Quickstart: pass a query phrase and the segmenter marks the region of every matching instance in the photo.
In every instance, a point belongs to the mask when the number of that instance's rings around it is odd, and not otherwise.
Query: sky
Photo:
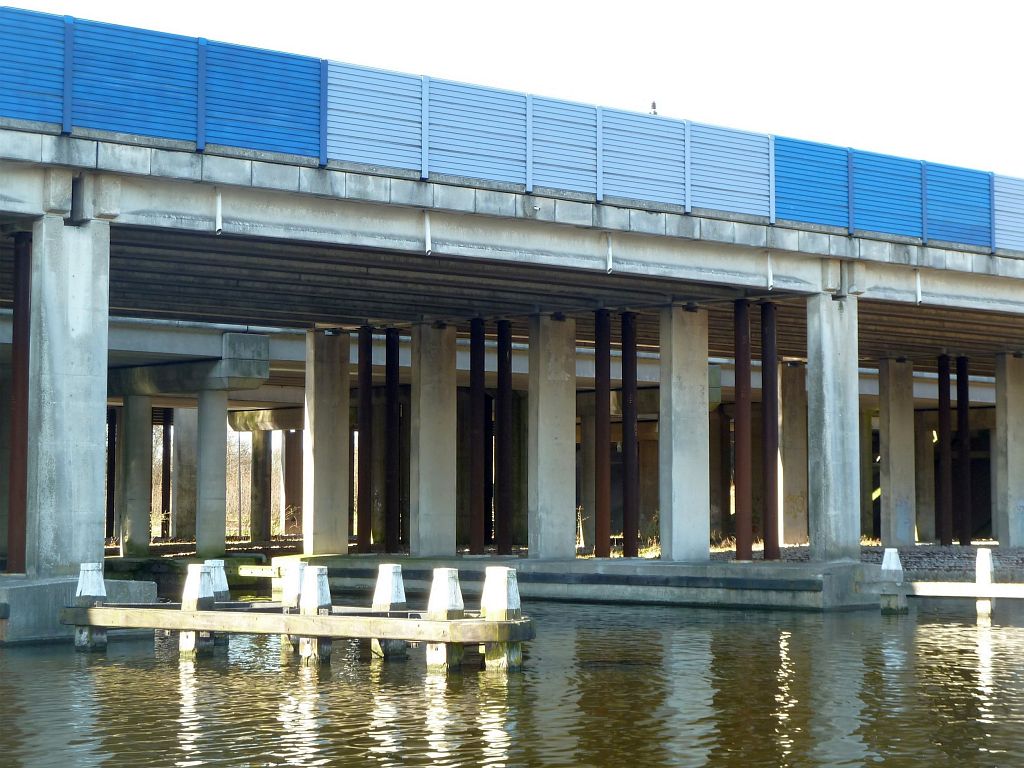
[[[1024,177],[1024,101],[1021,84],[1021,34],[1024,5],[1013,0],[947,0],[762,1],[548,0],[487,1],[423,0],[240,2],[225,1],[7,0],[18,7],[255,46],[643,112],[655,101],[659,114]]]

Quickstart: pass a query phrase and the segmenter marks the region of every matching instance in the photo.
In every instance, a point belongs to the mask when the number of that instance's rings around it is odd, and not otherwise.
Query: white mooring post
[[[979,595],[982,590],[986,590],[992,585],[994,569],[991,550],[986,547],[979,547],[977,551],[976,564],[976,585],[979,589]],[[976,601],[976,612],[979,620],[990,620],[994,604],[994,599],[987,597],[979,597]]]
[[[79,607],[90,607],[100,605],[105,601],[106,597],[102,563],[81,563],[80,568],[80,574],[76,590],[75,605]],[[88,652],[105,650],[107,643],[107,628],[84,626],[75,626],[75,647],[77,651]]]
[[[441,621],[464,618],[464,603],[459,580],[458,570],[454,568],[434,568],[433,573],[433,580],[428,604],[427,619],[433,621]],[[459,671],[464,653],[462,644],[442,643],[426,643],[426,662],[428,669],[439,671]]]
[[[299,608],[300,614],[312,616],[331,613],[331,598],[326,566],[312,566],[308,565],[304,568]],[[299,651],[302,666],[311,666],[330,663],[332,644],[331,638],[299,637]]]
[[[401,564],[380,564],[371,610],[376,613],[406,610],[407,606]],[[371,644],[371,652],[373,656],[386,660],[407,658],[408,643],[403,640],[384,640],[372,639]]]
[[[283,608],[283,613],[287,614],[298,610],[302,586],[303,575],[307,564],[301,561],[289,561],[282,567],[281,584],[281,601]],[[298,637],[287,635],[281,635],[281,652],[287,652],[287,647],[291,647],[292,653],[298,653]]]
[[[187,575],[182,597],[182,611],[213,610],[215,602],[211,569],[208,565],[195,563],[188,565]],[[192,658],[212,652],[213,638],[210,632],[194,631],[181,631],[179,635],[179,653],[182,658]]]
[[[481,602],[481,617],[488,621],[507,621],[520,618],[522,614],[516,569],[502,566],[487,566],[485,573],[485,580]],[[485,649],[485,668],[489,670],[504,671],[514,671],[522,668],[522,645],[519,641],[506,643],[487,643]]]
[[[215,603],[230,602],[230,592],[223,559],[206,559],[205,564],[211,568],[211,578]],[[214,645],[227,645],[229,636],[227,633],[217,632],[213,633]]]
[[[903,614],[908,612],[908,605],[907,596],[903,586],[903,568],[896,548],[885,548],[881,570],[882,588],[880,599],[882,614]]]
[[[230,602],[230,592],[226,574],[224,560],[220,559],[206,559],[205,564],[210,566],[215,602]]]

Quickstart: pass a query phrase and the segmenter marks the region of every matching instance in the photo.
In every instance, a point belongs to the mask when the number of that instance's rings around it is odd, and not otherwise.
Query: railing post
[[[454,568],[434,568],[433,573],[433,580],[428,604],[427,619],[433,621],[444,621],[464,618],[464,603],[459,580],[458,570]],[[429,670],[449,672],[459,671],[464,653],[462,644],[444,643],[426,643],[426,663]]]
[[[906,593],[903,587],[903,571],[897,548],[885,548],[881,570],[882,586],[880,599],[882,615],[903,614],[908,612],[908,603]]]
[[[290,561],[282,566],[281,581],[281,593],[282,613],[287,614],[298,610],[304,572],[306,565],[303,561]],[[298,653],[298,637],[286,634],[281,636],[281,652],[286,652],[289,645],[292,653]]]
[[[500,566],[488,566],[486,570],[485,580],[481,602],[481,617],[488,621],[507,621],[520,618],[522,614],[516,569]],[[522,667],[522,642],[501,642],[485,644],[485,666],[487,670],[506,671],[516,671]]]
[[[181,611],[200,611],[213,609],[215,600],[213,591],[212,570],[209,565],[194,563],[189,565],[182,597]],[[191,659],[207,654],[212,651],[214,641],[210,632],[192,630],[179,632],[179,653],[182,658]]]
[[[313,566],[307,565],[303,573],[302,586],[299,605],[300,614],[309,616],[329,615],[331,611],[331,599],[326,566]],[[331,663],[332,638],[300,636],[298,643],[302,666],[312,666]]]
[[[375,613],[386,613],[405,610],[407,606],[401,564],[380,564],[371,610]],[[371,644],[371,652],[373,656],[385,660],[407,658],[407,642],[403,640],[386,640],[372,639]]]
[[[102,563],[81,563],[80,568],[80,573],[76,591],[75,603],[76,607],[90,607],[100,605],[105,601],[106,597]],[[107,641],[107,632],[106,628],[85,625],[75,627],[75,651],[86,652],[102,651],[106,649]]]

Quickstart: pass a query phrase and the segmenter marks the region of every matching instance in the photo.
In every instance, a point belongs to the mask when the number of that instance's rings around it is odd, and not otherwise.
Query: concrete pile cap
[[[881,570],[884,579],[902,582],[903,578],[903,568],[896,548],[885,548]]]
[[[303,575],[306,567],[306,563],[299,561],[293,561],[285,564],[282,570],[282,602],[285,606],[293,608],[298,607],[302,588]]]
[[[194,563],[187,566],[187,575],[183,591],[182,601],[191,600],[214,597],[213,586],[212,569],[204,563]]]
[[[303,571],[301,593],[299,601],[299,607],[303,613],[310,612],[315,613],[318,609],[332,606],[326,566],[315,566],[307,565]]]
[[[402,572],[400,564],[380,564],[372,604],[374,610],[388,610],[397,605],[404,605],[406,601]]]
[[[442,568],[433,568],[433,579],[428,604],[428,614],[442,616],[454,611],[464,611],[464,603],[459,580],[459,574],[456,568]]]
[[[485,580],[481,600],[481,616],[486,618],[489,613],[505,616],[521,611],[521,604],[518,586],[517,573],[514,568],[502,566],[488,566],[485,570]]]
[[[994,567],[992,555],[992,551],[986,547],[979,547],[976,554],[976,583],[981,584],[991,584],[993,581],[993,575]]]
[[[88,597],[92,598],[106,597],[105,585],[103,575],[103,563],[82,563],[80,566],[80,572],[76,590],[76,598]]]
[[[207,559],[204,564],[211,568],[213,587],[214,594],[229,593],[229,587],[226,576],[224,564],[224,560],[220,559]]]

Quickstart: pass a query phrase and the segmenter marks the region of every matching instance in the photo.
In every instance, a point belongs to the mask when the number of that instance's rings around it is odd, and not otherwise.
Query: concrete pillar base
[[[0,619],[0,645],[55,641],[74,641],[75,627],[59,624],[59,610],[75,603],[78,577],[64,577],[41,579],[29,579],[19,576],[0,576],[0,604],[8,605],[8,617]],[[155,582],[116,580],[105,580],[106,601],[117,603],[154,603],[158,597]]]

